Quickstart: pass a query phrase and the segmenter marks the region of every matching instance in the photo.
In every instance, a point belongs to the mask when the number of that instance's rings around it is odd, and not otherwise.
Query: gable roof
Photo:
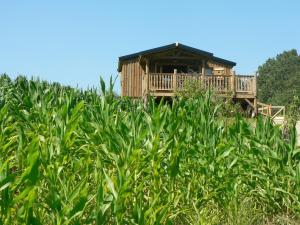
[[[231,66],[235,66],[236,64],[237,63],[228,60],[217,57],[214,56],[213,53],[212,53],[195,48],[185,45],[182,44],[177,42],[178,43],[174,43],[167,45],[142,51],[135,53],[119,57],[119,65],[123,62],[121,61],[129,60],[142,56],[151,54],[156,53],[167,51],[173,49],[180,49],[203,56],[207,57],[217,62],[227,65]]]

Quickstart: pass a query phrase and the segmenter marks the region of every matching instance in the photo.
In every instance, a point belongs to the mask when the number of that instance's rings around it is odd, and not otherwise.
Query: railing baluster
[[[158,86],[161,91],[162,86],[161,88],[161,82],[162,76],[158,76]]]
[[[175,78],[173,73],[148,73],[148,84],[149,90],[154,91],[175,91],[175,84],[178,89],[184,88],[184,85],[191,82],[197,82],[197,87],[202,88],[209,89],[219,93],[225,94],[229,92],[234,91],[232,85],[235,85],[235,91],[241,93],[252,94],[256,85],[253,81],[253,77],[247,76],[235,76],[234,83],[232,83],[232,75],[216,75],[202,76],[193,74],[183,73],[176,75],[176,81],[174,81]]]

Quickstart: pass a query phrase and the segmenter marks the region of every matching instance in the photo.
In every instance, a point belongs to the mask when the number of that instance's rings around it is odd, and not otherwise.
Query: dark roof
[[[232,66],[234,66],[237,64],[236,63],[231,61],[216,57],[212,53],[198,49],[188,46],[178,43],[174,43],[172,44],[163,46],[142,51],[136,53],[123,56],[119,57],[119,64],[123,61],[132,59],[136,58],[140,56],[156,53],[157,53],[173,49],[177,48],[185,50],[189,52],[190,52],[201,55],[201,56],[205,56],[217,62]]]

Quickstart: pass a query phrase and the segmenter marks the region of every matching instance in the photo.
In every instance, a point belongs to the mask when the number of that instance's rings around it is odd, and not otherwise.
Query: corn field
[[[300,149],[296,147],[295,130],[291,130],[291,136],[286,140],[279,127],[273,126],[269,120],[258,118],[255,127],[238,115],[230,124],[222,117],[218,116],[219,105],[212,104],[208,93],[193,99],[175,99],[172,105],[162,103],[158,104],[151,98],[146,106],[142,102],[113,96],[112,85],[105,89],[105,83],[101,82],[101,94],[95,89],[83,91],[53,83],[19,77],[13,81],[3,74],[0,79],[0,224],[179,224],[262,224],[269,223],[288,224],[298,221],[300,209]]]

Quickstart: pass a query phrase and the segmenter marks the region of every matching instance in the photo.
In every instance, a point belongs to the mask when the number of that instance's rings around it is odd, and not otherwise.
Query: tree
[[[263,65],[259,66],[258,71],[257,83],[258,87],[258,99],[262,102],[275,105],[286,105],[290,104],[293,100],[294,96],[300,97],[300,57],[295,49],[289,51],[285,51],[274,58],[268,59]]]

